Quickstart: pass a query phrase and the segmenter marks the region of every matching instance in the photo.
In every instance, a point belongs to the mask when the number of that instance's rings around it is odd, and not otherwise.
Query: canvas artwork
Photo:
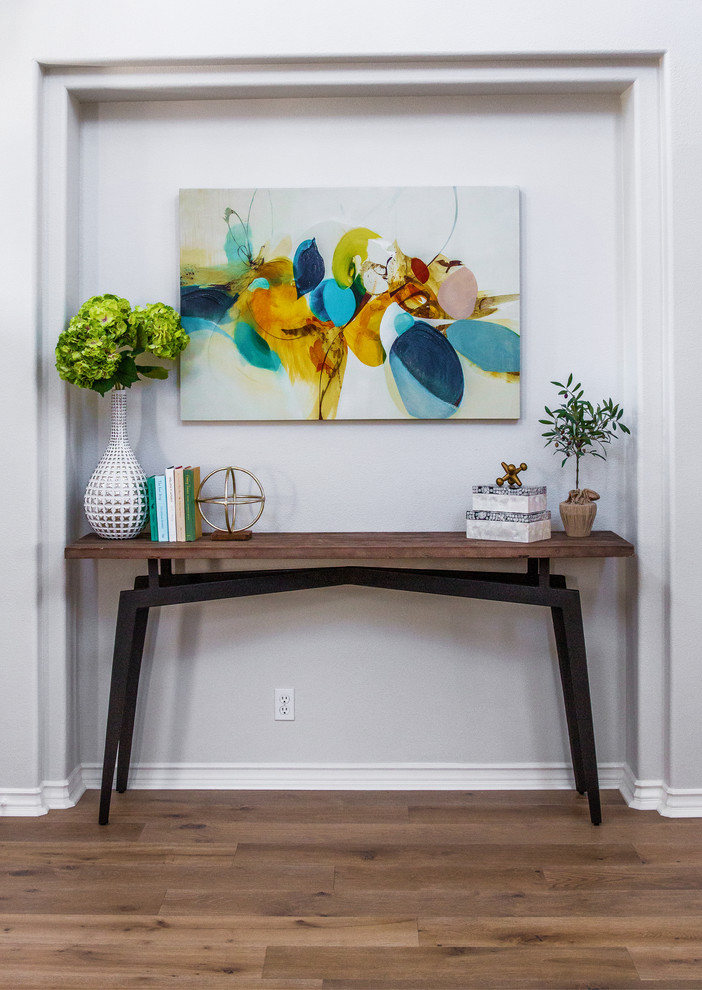
[[[192,342],[181,357],[181,415],[184,420],[418,420],[515,419],[519,417],[519,193],[514,187],[391,187],[385,188],[239,189],[187,189],[180,192],[181,280],[181,317]]]

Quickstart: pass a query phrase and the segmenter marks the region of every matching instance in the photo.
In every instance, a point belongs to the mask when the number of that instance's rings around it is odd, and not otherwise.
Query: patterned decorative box
[[[469,510],[466,514],[466,534],[468,539],[479,539],[529,543],[549,539],[551,535],[551,513],[546,510],[527,513]]]
[[[547,507],[547,491],[546,486],[530,486],[514,487],[491,485],[477,485],[472,487],[473,495],[472,510],[526,513],[545,511]]]

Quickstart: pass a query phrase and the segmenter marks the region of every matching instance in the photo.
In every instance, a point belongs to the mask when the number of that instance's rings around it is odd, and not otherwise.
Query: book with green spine
[[[147,495],[150,527],[151,541],[159,541],[159,537],[158,516],[156,500],[156,485],[155,476],[151,476],[147,478]]]
[[[195,504],[194,500],[195,496],[194,492],[192,468],[190,466],[183,468],[183,489],[185,532],[185,541],[194,541],[194,524]]]
[[[185,541],[195,541],[201,534],[201,522],[199,512],[195,500],[199,487],[200,467],[193,468],[189,466],[183,470],[184,505],[185,513]]]

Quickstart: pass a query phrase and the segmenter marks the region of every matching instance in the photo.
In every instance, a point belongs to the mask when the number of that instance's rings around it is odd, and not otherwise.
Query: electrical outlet
[[[295,709],[294,688],[284,688],[282,689],[275,689],[275,705],[274,720],[295,720]]]

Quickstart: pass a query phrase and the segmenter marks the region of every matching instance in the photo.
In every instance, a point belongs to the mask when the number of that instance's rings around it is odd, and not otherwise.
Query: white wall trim
[[[138,789],[192,789],[235,790],[239,789],[330,790],[538,790],[573,789],[572,771],[568,763],[485,764],[457,763],[387,763],[371,764],[321,763],[288,764],[186,763],[144,763],[131,765],[129,786]],[[621,764],[603,764],[599,769],[601,788],[619,788],[624,772]],[[102,767],[98,764],[83,764],[82,773],[86,788],[100,788]]]
[[[147,763],[132,765],[128,786],[136,790],[370,790],[427,790],[567,790],[573,788],[572,770],[567,763],[483,764],[451,763],[323,764]],[[662,780],[637,780],[628,764],[608,763],[598,767],[601,790],[618,789],[629,806],[636,810],[654,810],[663,816],[673,818],[702,817],[702,789],[671,788]],[[50,810],[73,807],[86,790],[100,788],[102,767],[94,762],[77,767],[66,781],[46,781],[38,788],[0,790],[0,817],[33,817],[45,814]]]
[[[17,788],[0,790],[0,817],[36,817],[46,814],[49,810],[69,808],[75,806],[86,789],[82,768],[76,768],[65,781],[44,781],[39,788]]]
[[[672,818],[693,817],[702,817],[702,788],[672,788],[663,780],[636,780],[629,766],[625,765],[620,790],[628,805],[636,810],[656,810],[663,816]]]

